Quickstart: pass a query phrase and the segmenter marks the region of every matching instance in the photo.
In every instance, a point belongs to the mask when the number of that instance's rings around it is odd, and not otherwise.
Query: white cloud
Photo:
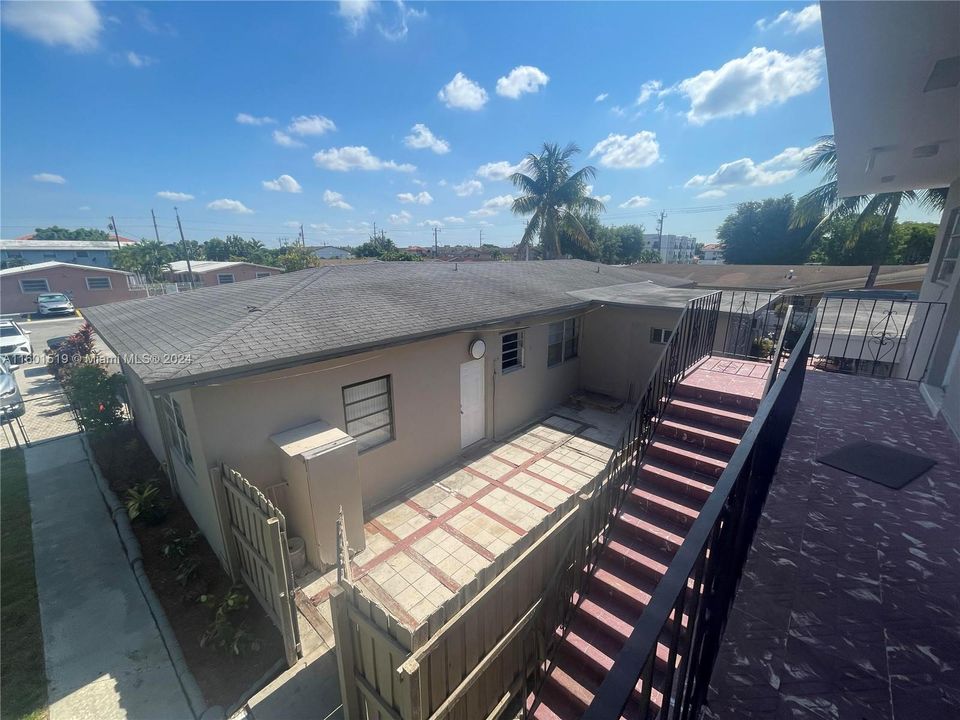
[[[58,174],[43,172],[32,175],[32,179],[37,182],[56,184],[64,184],[67,182],[65,178]]]
[[[371,0],[340,0],[337,14],[344,19],[350,31],[354,34],[358,33],[366,24],[369,14],[376,9],[376,4]]]
[[[594,187],[591,185],[585,185],[585,191],[588,196],[594,199],[598,200],[603,203],[608,203],[612,196],[608,194],[600,196],[594,194]]]
[[[267,116],[258,117],[250,114],[241,112],[237,114],[235,119],[237,123],[248,125],[259,126],[277,123],[274,118]]]
[[[635,195],[619,205],[620,208],[627,208],[631,209],[647,207],[653,202],[651,197]]]
[[[600,103],[604,101],[609,97],[608,93],[604,92],[597,95],[594,101],[596,103]]]
[[[756,22],[756,27],[762,31],[779,27],[784,27],[788,33],[797,34],[820,24],[821,14],[819,4],[811,4],[798,11],[783,11],[774,20],[761,19]]]
[[[685,187],[692,188],[702,187],[707,188],[725,189],[738,186],[768,186],[788,181],[797,175],[799,167],[803,159],[815,146],[805,148],[789,147],[768,160],[757,163],[750,158],[743,158],[730,162],[721,164],[717,170],[709,175],[695,175],[685,183]]]
[[[437,184],[442,187],[446,187],[448,183],[446,179],[441,179]]]
[[[342,194],[328,189],[323,192],[323,201],[329,206],[335,208],[346,210],[353,210],[352,206],[346,202]]]
[[[549,77],[537,67],[522,65],[514,68],[507,76],[499,78],[496,84],[496,91],[498,95],[517,100],[523,93],[535,93],[549,82]]]
[[[438,220],[428,220],[421,221],[418,225],[422,227],[434,227],[443,228],[445,224]]]
[[[400,225],[408,224],[411,220],[412,216],[408,211],[403,210],[398,213],[389,215],[388,220],[391,224]]]
[[[652,80],[643,83],[639,94],[635,102],[636,105],[641,105],[645,103],[656,94],[659,95],[662,89],[662,82],[658,80]]]
[[[304,147],[304,143],[300,142],[281,130],[274,130],[272,135],[275,143],[283,147],[294,148]]]
[[[491,198],[483,203],[483,207],[488,208],[499,209],[508,208],[512,206],[514,199],[512,195],[506,194]]]
[[[457,72],[453,79],[444,86],[438,93],[438,98],[445,103],[447,107],[469,110],[480,110],[486,103],[488,99],[488,94],[482,87],[468,78],[461,72]]]
[[[223,198],[208,203],[207,208],[213,210],[233,212],[239,214],[251,214],[255,211],[245,206],[241,201]]]
[[[822,47],[813,48],[791,56],[778,51],[760,47],[752,49],[746,56],[729,61],[716,70],[706,70],[693,77],[683,80],[670,90],[683,94],[691,102],[687,117],[692,124],[701,125],[713,119],[744,114],[753,115],[766,106],[781,104],[792,97],[812,91],[821,83],[824,64],[824,52]]]
[[[698,199],[717,199],[722,198],[726,196],[726,192],[723,190],[715,189],[711,190],[705,191],[695,196],[697,200]]]
[[[145,67],[152,64],[156,61],[149,56],[141,55],[133,51],[128,51],[125,56],[127,61],[132,67],[139,68]]]
[[[450,150],[450,146],[448,142],[435,136],[427,126],[421,123],[413,125],[411,130],[411,134],[404,138],[404,142],[407,147],[414,149],[429,149],[438,154],[447,154]]]
[[[300,224],[302,224],[298,221],[294,220],[288,220],[283,223],[284,227],[295,228],[299,228]]]
[[[481,193],[483,192],[483,184],[477,180],[467,180],[462,183],[453,186],[453,189],[456,194],[461,197],[466,197]]]
[[[163,199],[182,202],[192,200],[194,199],[194,195],[188,193],[165,190],[166,191],[160,191],[156,193],[156,197]]]
[[[489,208],[482,208],[478,209],[469,211],[469,215],[479,217],[487,217],[496,215],[497,211],[493,209]]]
[[[293,118],[286,132],[300,136],[315,135],[322,135],[329,131],[336,130],[336,126],[332,120],[321,115],[313,115],[309,116],[298,116]]]
[[[476,175],[491,181],[506,180],[510,178],[514,173],[521,172],[524,166],[524,160],[515,165],[511,164],[507,161],[499,161],[484,164],[477,169]]]
[[[386,169],[404,172],[411,172],[417,170],[413,164],[399,164],[392,160],[385,161],[371,154],[368,148],[364,146],[346,146],[341,148],[332,148],[317,152],[313,157],[315,164],[319,167],[331,170],[340,171],[362,170],[373,171]]]
[[[426,11],[418,10],[408,7],[403,0],[395,0],[395,7],[397,11],[397,17],[394,27],[388,27],[383,24],[378,24],[377,29],[383,37],[391,41],[398,41],[404,39],[408,33],[408,20],[413,19],[420,19],[427,16]]]
[[[456,216],[446,216],[444,219],[445,222],[452,223],[456,224],[465,222],[464,218]]]
[[[433,202],[433,198],[427,191],[422,191],[416,194],[407,192],[398,194],[397,197],[401,203],[411,203],[424,205],[428,205]]]
[[[101,17],[94,3],[89,0],[78,0],[71,2],[3,2],[2,21],[4,25],[29,37],[48,45],[64,45],[76,51],[90,51],[97,47],[100,33],[103,27]]]
[[[618,105],[615,105],[610,108],[610,113],[618,117],[622,117],[626,115],[626,111]]]
[[[654,164],[659,158],[659,147],[655,133],[648,131],[641,131],[631,136],[611,134],[605,139],[596,144],[590,153],[590,157],[599,156],[601,165],[606,167],[622,169],[643,168]]]
[[[83,211],[87,211],[91,210],[91,207],[87,205],[83,205],[78,207],[78,210]]]
[[[287,174],[283,174],[274,180],[262,181],[264,189],[281,192],[294,193],[302,193],[302,188],[298,182],[291,176]]]

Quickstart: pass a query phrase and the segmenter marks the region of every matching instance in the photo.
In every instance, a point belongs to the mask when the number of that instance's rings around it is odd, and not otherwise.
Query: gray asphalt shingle
[[[185,384],[220,375],[344,355],[374,347],[533,314],[582,307],[589,301],[569,293],[614,285],[637,284],[635,292],[642,293],[644,284],[654,293],[664,286],[690,286],[685,281],[630,269],[574,260],[500,263],[377,263],[316,268],[252,281],[200,289],[179,294],[91,307],[84,313],[107,344],[124,359],[148,386]],[[189,355],[189,362],[168,362],[163,355]]]

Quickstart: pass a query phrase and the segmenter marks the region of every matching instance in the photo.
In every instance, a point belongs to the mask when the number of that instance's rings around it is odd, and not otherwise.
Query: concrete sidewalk
[[[192,720],[192,714],[157,627],[131,569],[107,509],[98,490],[78,436],[70,436],[25,450],[32,519],[35,562],[48,682],[49,720],[124,719]]]

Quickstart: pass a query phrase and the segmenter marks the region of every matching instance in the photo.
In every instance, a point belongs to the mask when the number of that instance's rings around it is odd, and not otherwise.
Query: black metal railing
[[[946,303],[921,301],[900,297],[887,298],[828,295],[823,297],[817,310],[818,322],[811,348],[811,365],[820,370],[885,378],[894,378],[918,381],[923,380],[946,313]]]
[[[788,348],[794,344],[808,317],[817,308],[818,296],[785,295],[772,292],[740,291],[724,291],[721,302],[721,321],[713,354],[725,357],[754,360],[770,360],[775,344],[783,329],[788,307],[794,307],[785,342]]]
[[[571,615],[574,597],[585,592],[596,563],[607,541],[612,524],[617,516],[627,494],[635,484],[640,464],[678,384],[703,360],[710,356],[714,345],[720,308],[721,292],[716,292],[688,302],[656,364],[646,390],[634,407],[628,423],[603,471],[580,492],[582,500],[566,546],[543,594],[548,601],[540,604],[521,642],[524,665],[530,672],[521,674],[516,690],[525,699],[531,690],[537,693],[549,668],[548,663],[558,639],[557,629],[566,627]],[[529,710],[524,702],[524,714]]]
[[[615,718],[677,718],[695,720],[703,703],[728,616],[762,508],[801,394],[816,318],[811,314],[775,383],[760,404],[757,413],[650,600],[583,717],[590,720],[611,720]],[[668,649],[666,668],[657,668],[657,648],[662,642]]]

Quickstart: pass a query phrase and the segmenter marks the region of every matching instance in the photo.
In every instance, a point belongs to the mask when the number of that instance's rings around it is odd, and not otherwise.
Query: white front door
[[[484,371],[484,359],[463,362],[460,367],[460,405],[461,427],[461,448],[465,448],[483,439],[485,435]]]

